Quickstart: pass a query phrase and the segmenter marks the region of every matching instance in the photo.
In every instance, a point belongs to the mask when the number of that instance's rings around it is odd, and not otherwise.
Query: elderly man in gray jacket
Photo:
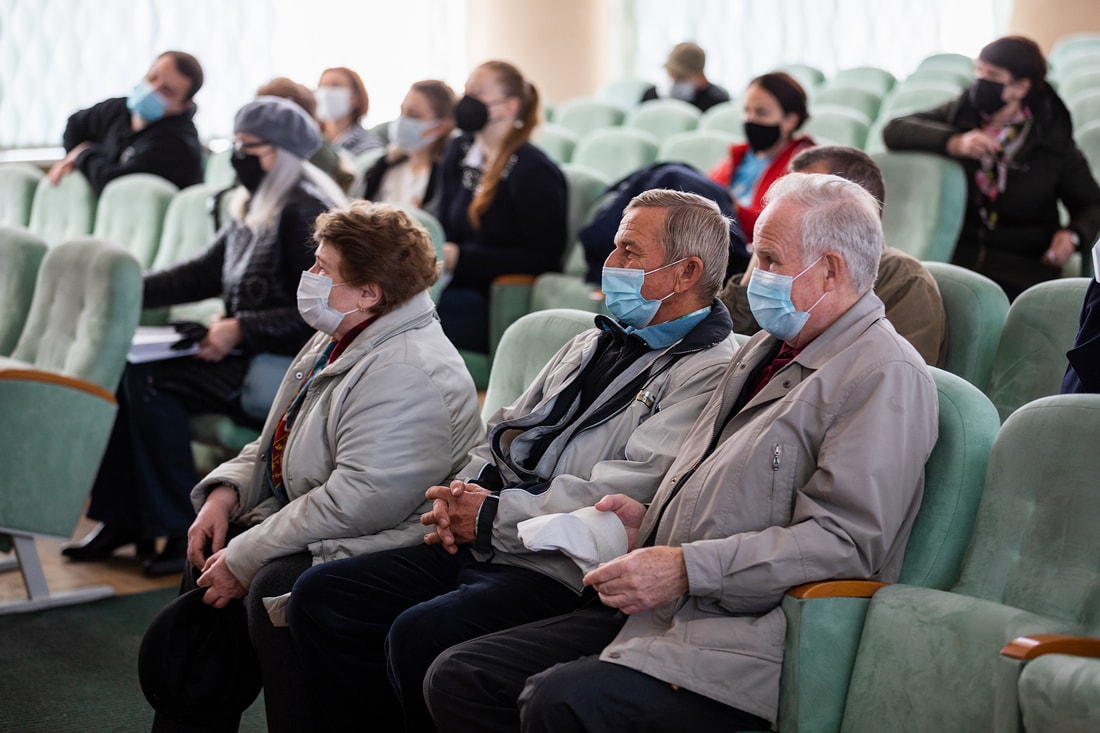
[[[768,729],[776,719],[786,620],[779,604],[786,589],[802,583],[837,578],[896,580],[923,490],[924,466],[937,437],[938,405],[935,384],[915,349],[895,332],[872,288],[883,236],[874,199],[857,185],[834,176],[791,174],[774,185],[753,239],[760,262],[747,291],[762,329],[738,351],[649,506],[622,494],[604,497],[595,508],[616,514],[625,526],[632,550],[586,574],[583,583],[596,590],[603,605],[466,642],[440,655],[429,672],[424,690],[435,721],[441,731],[513,731],[566,731],[720,731]]]
[[[379,730],[434,730],[422,694],[423,675],[438,653],[452,645],[490,632],[573,610],[596,597],[584,589],[580,569],[561,551],[528,549],[516,528],[524,520],[586,508],[608,493],[625,492],[638,502],[649,502],[736,350],[727,309],[715,297],[724,275],[728,248],[728,222],[713,202],[693,194],[658,189],[640,194],[627,206],[603,277],[608,309],[617,319],[596,316],[596,327],[567,342],[515,403],[498,411],[489,421],[487,440],[472,451],[462,479],[427,491],[435,505],[421,520],[432,528],[424,545],[320,565],[300,578],[291,595],[288,619],[304,667],[315,672],[311,696],[326,730],[346,730],[368,721]]]

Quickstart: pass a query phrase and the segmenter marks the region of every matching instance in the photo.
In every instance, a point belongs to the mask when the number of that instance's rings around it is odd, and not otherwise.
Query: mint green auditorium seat
[[[957,53],[939,53],[932,54],[924,58],[918,63],[917,70],[936,69],[948,69],[958,71],[962,73],[973,73],[975,61],[975,59],[965,55]]]
[[[658,141],[662,141],[675,134],[689,132],[697,128],[701,114],[700,110],[692,104],[676,99],[657,99],[645,102],[629,111],[623,123],[623,127],[641,130],[654,136]]]
[[[928,68],[915,71],[903,79],[898,81],[896,87],[905,88],[937,86],[951,86],[960,92],[972,83],[974,76],[973,69],[965,72],[957,70],[944,68]]]
[[[963,378],[983,391],[987,389],[1001,334],[1009,307],[1009,302],[1002,288],[984,275],[953,264],[938,262],[922,263],[936,281],[942,298],[947,322],[947,344],[944,369]]]
[[[236,173],[231,163],[232,151],[231,146],[224,149],[210,152],[205,159],[204,168],[204,182],[213,186],[218,190],[226,188],[233,185],[236,179]]]
[[[498,345],[482,408],[482,418],[485,422],[500,408],[515,401],[562,346],[577,334],[594,327],[593,313],[569,309],[553,309],[526,314],[508,327]]]
[[[908,543],[899,582],[941,590],[956,582],[978,509],[989,456],[999,425],[995,409],[981,391],[955,375],[930,367],[937,386],[939,405],[938,440],[926,464],[925,489],[921,506]],[[861,580],[804,584],[788,592],[782,603],[787,622],[786,646],[781,680],[779,730],[783,733],[835,733],[839,728],[861,631],[872,594],[884,584]]]
[[[595,130],[605,127],[620,125],[625,117],[625,110],[620,106],[595,97],[576,97],[566,101],[556,108],[554,116],[554,123],[569,130],[582,137]]]
[[[572,163],[589,169],[613,181],[617,180],[642,167],[656,160],[659,144],[658,139],[645,131],[623,127],[598,129],[582,137],[574,151]]]
[[[682,162],[689,164],[701,172],[706,173],[728,156],[730,147],[738,141],[738,136],[718,130],[698,130],[676,134],[663,140],[658,151],[657,161]]]
[[[149,268],[155,259],[160,240],[164,217],[171,200],[178,190],[175,185],[163,178],[149,174],[138,173],[125,175],[109,182],[102,191],[97,204],[93,236],[116,242],[131,252],[143,267]]]
[[[815,100],[813,112],[802,129],[820,144],[834,144],[853,147],[862,149],[865,145],[869,131],[869,118],[859,110],[839,105],[818,105]]]
[[[1048,60],[1052,68],[1057,69],[1067,66],[1072,66],[1076,59],[1083,56],[1088,57],[1100,52],[1100,33],[1092,32],[1083,32],[1065,35],[1056,40],[1051,47]]]
[[[1021,635],[1096,632],[1100,573],[1100,498],[1095,479],[1100,473],[1100,451],[1090,449],[1100,424],[1100,394],[1055,395],[1029,403],[1011,415],[1000,428],[992,451],[977,519],[958,582],[946,591],[901,584],[882,588],[874,594],[866,618],[845,705],[841,732],[852,733],[868,731],[961,733],[1014,730],[1019,715],[1016,699],[1018,665],[999,655],[1005,645]]]
[[[38,609],[99,598],[114,593],[107,586],[51,595],[34,545],[34,536],[69,537],[77,524],[111,432],[117,408],[114,395],[139,314],[142,296],[142,272],[132,255],[109,242],[86,238],[57,245],[47,252],[39,269],[34,295],[25,326],[10,357],[0,359],[0,466],[0,539],[13,543],[29,599],[0,606],[0,612]]]
[[[1036,284],[1019,295],[1009,308],[993,364],[987,392],[1000,413],[1002,420],[1022,405],[1038,398],[1059,393],[1067,362],[1066,353],[1073,345],[1079,325],[1079,315],[1089,278],[1062,278]]]
[[[838,82],[832,83],[818,91],[814,97],[810,108],[811,120],[817,115],[819,110],[826,107],[839,106],[852,110],[861,114],[864,122],[869,125],[877,116],[885,93],[878,93],[859,86],[843,86]]]
[[[569,162],[579,139],[578,135],[573,131],[555,123],[545,123],[538,126],[534,134],[533,143],[556,163],[561,164]]]
[[[812,96],[813,92],[825,82],[825,74],[818,67],[803,63],[790,63],[779,67],[777,70],[785,72],[794,78],[804,89],[809,96]]]
[[[900,110],[925,110],[934,108],[957,97],[960,93],[958,86],[950,82],[933,82],[909,83],[902,81],[882,100],[879,116],[893,118],[904,113]]]
[[[44,176],[38,183],[32,204],[28,228],[41,237],[51,246],[70,239],[91,234],[94,222],[97,198],[94,191],[83,174],[75,170],[53,187]]]
[[[716,105],[708,109],[700,118],[698,129],[724,132],[735,136],[737,141],[744,141],[744,132],[743,127],[744,117],[743,106],[739,100],[731,100]]]
[[[1092,91],[1082,92],[1071,100],[1067,100],[1066,105],[1070,112],[1075,131],[1100,121],[1100,88]]]
[[[597,91],[598,98],[627,110],[640,104],[644,93],[650,88],[654,86],[652,82],[635,78],[624,78],[607,83]]]
[[[1002,652],[1002,657],[1019,658],[1026,664],[1019,674],[1017,693],[1022,729],[1028,733],[1095,733],[1100,715],[1100,638],[1054,635],[1054,638],[1041,638],[1023,637]]]
[[[882,68],[871,66],[862,66],[839,70],[824,82],[820,90],[815,93],[815,100],[817,99],[817,95],[833,87],[858,88],[864,89],[874,94],[880,99],[891,90],[896,83],[896,77],[890,72]]]
[[[1080,73],[1076,73],[1061,80],[1058,89],[1059,96],[1068,104],[1080,97],[1100,89],[1100,65]]]
[[[7,163],[0,166],[0,226],[11,226],[26,227],[30,220],[31,207],[37,186],[45,175],[39,167],[24,163]]]
[[[883,213],[883,225],[886,244],[904,251],[922,261],[950,262],[963,221],[967,197],[967,186],[963,169],[957,161],[937,154],[911,151],[872,153],[872,157],[882,170],[888,194]]]
[[[43,240],[25,229],[0,225],[0,357],[7,356],[12,352],[19,338],[31,305],[38,271],[47,247]]]

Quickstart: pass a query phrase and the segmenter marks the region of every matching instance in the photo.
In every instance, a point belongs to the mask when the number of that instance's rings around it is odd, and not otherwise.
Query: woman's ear
[[[359,287],[358,310],[365,312],[371,310],[381,302],[382,298],[382,289],[377,283],[367,283]]]

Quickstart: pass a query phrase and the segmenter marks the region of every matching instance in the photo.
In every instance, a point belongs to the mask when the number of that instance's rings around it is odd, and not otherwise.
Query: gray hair
[[[346,195],[328,175],[307,161],[282,148],[276,148],[276,153],[271,170],[267,172],[255,193],[251,194],[241,186],[231,205],[232,216],[246,224],[254,233],[264,231],[275,225],[290,191],[304,178],[319,187],[327,199],[337,206],[347,205]]]
[[[862,295],[873,287],[883,247],[884,235],[875,198],[859,185],[834,175],[789,173],[776,181],[768,190],[765,200],[768,205],[782,200],[795,204],[802,209],[799,224],[803,266],[811,264],[830,250],[836,251],[843,257],[857,292]]]
[[[660,208],[668,210],[661,239],[667,264],[692,256],[699,257],[703,266],[703,273],[697,288],[700,296],[708,301],[715,297],[723,285],[727,268],[730,242],[729,228],[730,222],[715,202],[697,194],[669,189],[652,189],[636,195],[625,208],[623,214],[638,208]]]

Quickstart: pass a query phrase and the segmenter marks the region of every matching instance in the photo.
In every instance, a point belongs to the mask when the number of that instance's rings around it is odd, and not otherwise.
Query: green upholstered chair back
[[[29,222],[32,203],[37,186],[44,177],[44,173],[34,165],[23,163],[9,163],[0,166],[0,226],[16,226],[25,227]]]
[[[802,129],[807,134],[814,138],[819,144],[835,144],[863,149],[869,132],[870,118],[860,111],[849,107],[836,105],[819,105],[815,103],[815,110]]]
[[[954,53],[936,53],[923,58],[918,64],[917,70],[936,69],[947,69],[959,71],[961,73],[973,73],[975,60],[971,57],[962,54]]]
[[[985,276],[963,267],[942,262],[925,262],[924,265],[936,281],[942,298],[947,322],[947,345],[944,368],[983,390],[987,388],[1000,337],[1009,307],[1008,300],[1000,286]]]
[[[730,147],[738,140],[737,136],[716,129],[704,130],[696,130],[672,135],[663,140],[658,152],[658,160],[663,161],[688,163],[701,172],[706,173],[728,156]]]
[[[1023,292],[1009,308],[992,368],[988,391],[1003,420],[1014,410],[1026,403],[1037,398],[1058,393],[1068,363],[1066,353],[1073,345],[1078,328],[1080,311],[1088,284],[1088,278],[1063,278],[1037,284]]]
[[[1100,394],[1075,394],[1046,397],[1026,405],[1005,420],[994,442],[972,539],[964,558],[959,579],[948,592],[900,584],[880,589],[870,603],[848,692],[841,730],[847,733],[870,731],[940,731],[964,733],[993,729],[1001,694],[999,651],[1007,643],[1021,634],[1075,632],[1096,628],[1100,606],[1100,497],[1094,478],[1100,474],[1100,451],[1081,448],[1096,436],[1100,418]],[[1017,716],[1015,698],[1008,717]]]
[[[623,126],[648,132],[660,141],[674,134],[692,131],[697,127],[701,114],[700,110],[690,103],[677,99],[657,99],[644,102],[628,112],[623,122]]]
[[[141,268],[131,254],[111,243],[89,237],[58,245],[47,252],[39,269],[34,295],[24,329],[10,357],[40,369],[57,372],[93,383],[111,392],[116,389],[139,315],[143,293]]]
[[[596,130],[582,137],[575,150],[571,163],[588,168],[612,181],[615,181],[640,168],[656,160],[659,142],[653,135],[638,129],[618,127]]]
[[[77,170],[67,175],[54,187],[44,176],[39,182],[33,199],[28,227],[42,238],[51,246],[76,237],[89,235],[93,228],[96,206],[96,195],[84,175]]]
[[[983,500],[956,592],[1071,622],[1084,622],[1100,632],[1100,564],[1100,493],[1097,489],[1097,478],[1100,474],[1100,450],[1094,449],[1100,432],[1100,395],[1073,395],[1048,396],[1028,403],[1007,418],[1001,428],[991,456]]]
[[[236,179],[236,173],[231,163],[232,149],[227,147],[227,149],[211,152],[207,155],[204,166],[204,182],[211,185],[220,190],[233,185]]]
[[[438,262],[442,263],[444,255],[444,245],[446,238],[442,225],[435,216],[424,210],[416,207],[403,207],[415,220],[427,229],[433,245]],[[431,293],[433,300],[437,301],[443,288],[443,283],[440,279],[431,287]]]
[[[196,184],[174,193],[164,213],[160,240],[151,266],[151,270],[159,270],[189,260],[204,251],[212,242],[215,233],[213,219],[208,208],[212,197],[219,189],[209,184]]]
[[[624,109],[629,109],[640,104],[644,93],[654,84],[650,81],[634,78],[623,78],[608,83],[601,87],[597,96],[601,99]]]
[[[501,407],[511,403],[525,390],[552,357],[565,343],[578,334],[594,326],[593,313],[568,309],[552,309],[527,314],[516,321],[506,330],[498,346],[493,362],[482,410],[482,416],[485,421]]]
[[[789,63],[778,68],[779,71],[784,71],[793,77],[804,89],[808,95],[812,95],[813,91],[818,87],[822,85],[825,80],[825,73],[817,67],[802,63]]]
[[[918,516],[908,541],[899,582],[933,588],[948,589],[958,578],[962,560],[970,540],[982,492],[990,454],[1001,422],[990,400],[976,387],[960,377],[943,370],[929,367],[936,382],[939,402],[938,439],[925,467],[925,490]]]
[[[735,136],[738,141],[744,140],[743,122],[744,116],[742,104],[736,100],[731,100],[713,106],[704,112],[699,121],[698,130],[718,130]]]
[[[571,244],[577,242],[579,231],[593,216],[604,192],[611,183],[610,178],[596,171],[572,164],[562,164],[561,169],[567,184],[567,242]]]
[[[962,225],[967,197],[967,187],[962,167],[955,161],[943,156],[920,152],[880,152],[871,155],[882,171],[886,186],[887,195],[883,213],[883,226],[887,245],[900,249],[923,261],[950,261]]]
[[[547,156],[560,165],[570,161],[574,150],[579,139],[578,135],[573,131],[555,123],[544,123],[536,128],[533,139],[534,144],[542,150]]]
[[[1030,661],[1020,673],[1018,687],[1020,714],[1024,730],[1028,733],[1095,733],[1100,719],[1100,659],[1059,654],[1049,654]]]
[[[555,109],[553,122],[557,125],[570,130],[579,136],[583,137],[593,131],[604,127],[620,125],[625,117],[625,110],[618,105],[604,100],[592,97],[576,97],[565,102]]]
[[[45,242],[28,230],[0,225],[0,356],[9,356],[14,348],[22,330],[30,307],[40,264],[47,249]]]
[[[901,86],[911,88],[933,86],[941,84],[951,85],[961,92],[963,88],[969,86],[974,76],[972,67],[969,71],[962,71],[958,69],[940,68],[927,68],[912,72],[902,81],[897,82],[897,86]]]
[[[873,92],[881,99],[896,83],[896,78],[892,73],[882,68],[870,66],[861,66],[839,70],[822,85],[822,89],[815,96],[815,101],[819,94],[832,87],[860,88]]]
[[[178,189],[166,179],[149,174],[131,174],[111,180],[104,188],[98,201],[93,236],[116,242],[131,252],[141,265],[147,269],[153,264],[160,241],[165,213]]]
[[[869,89],[865,86],[849,86],[844,83],[832,81],[815,94],[811,111],[811,119],[818,114],[819,110],[824,106],[840,106],[860,113],[867,123],[874,120],[877,116],[885,90],[880,92]]]

